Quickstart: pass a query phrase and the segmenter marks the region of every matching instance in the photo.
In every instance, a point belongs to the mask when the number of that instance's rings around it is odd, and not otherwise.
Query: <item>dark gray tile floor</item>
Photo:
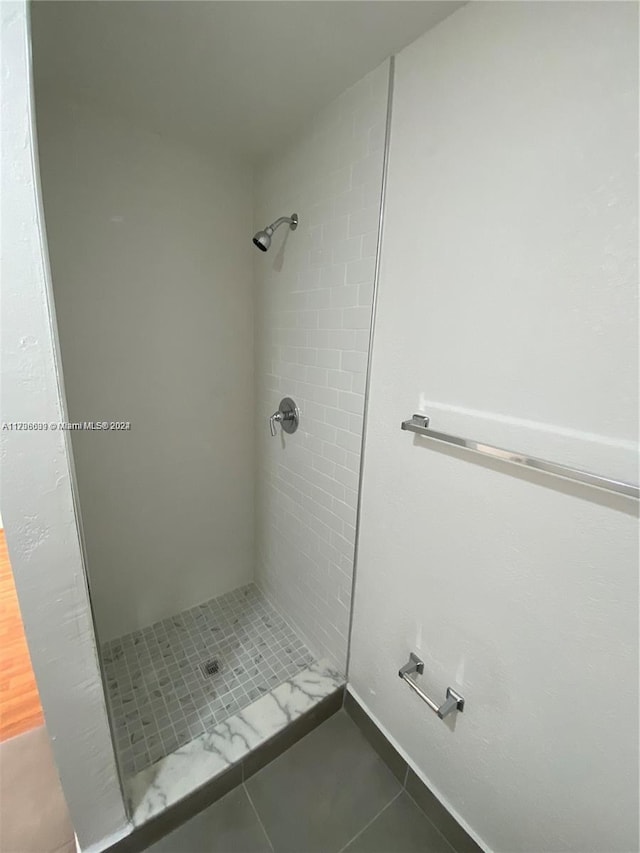
[[[330,853],[453,853],[453,849],[413,801],[344,711],[340,711],[240,786],[148,849],[147,853]]]

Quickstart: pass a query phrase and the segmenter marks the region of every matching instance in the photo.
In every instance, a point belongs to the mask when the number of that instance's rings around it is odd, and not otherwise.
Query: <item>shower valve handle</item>
[[[281,412],[278,411],[270,416],[269,421],[271,435],[274,437],[277,436],[276,423],[281,422],[283,417]]]
[[[280,423],[282,430],[288,434],[292,434],[297,430],[299,422],[299,411],[294,401],[290,397],[285,397],[280,402],[278,411],[271,415],[269,419],[270,432],[273,437],[277,436],[276,424]]]

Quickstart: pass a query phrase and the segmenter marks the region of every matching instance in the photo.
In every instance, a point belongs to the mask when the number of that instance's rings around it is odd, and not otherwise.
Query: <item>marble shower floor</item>
[[[307,668],[313,661],[313,656],[278,613],[272,608],[253,583],[103,645],[102,653],[109,702],[121,771],[125,777],[131,777],[203,734],[213,731],[215,727]],[[216,661],[218,670],[211,676],[205,677],[201,666],[208,661]]]

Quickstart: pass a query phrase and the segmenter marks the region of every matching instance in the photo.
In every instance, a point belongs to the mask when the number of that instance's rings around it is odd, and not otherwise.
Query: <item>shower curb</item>
[[[344,686],[336,690],[271,738],[263,743],[234,765],[142,825],[133,829],[130,834],[115,844],[105,849],[102,853],[142,853],[150,846],[240,785],[322,723],[339,711],[343,707],[345,690]]]

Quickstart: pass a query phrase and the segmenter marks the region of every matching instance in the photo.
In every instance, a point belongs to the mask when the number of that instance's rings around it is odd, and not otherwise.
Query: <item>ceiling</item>
[[[155,131],[203,145],[218,143],[254,160],[266,156],[318,110],[392,54],[396,52],[464,4],[460,2],[353,0],[288,0],[237,0],[229,2],[180,0],[140,0],[88,2],[59,2],[55,0],[36,0],[31,4],[35,84],[38,98],[62,96],[124,115]]]

